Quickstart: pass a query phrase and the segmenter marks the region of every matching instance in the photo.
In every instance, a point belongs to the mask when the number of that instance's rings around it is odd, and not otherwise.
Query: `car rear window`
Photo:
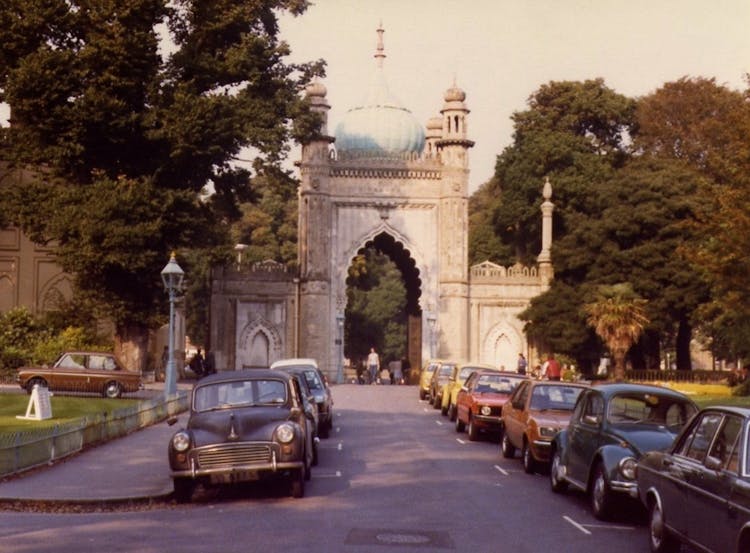
[[[572,411],[583,388],[577,386],[551,385],[535,386],[532,395],[530,408],[540,410],[548,409]]]
[[[273,405],[278,405],[286,403],[287,395],[287,388],[284,381],[272,379],[253,379],[249,380],[239,380],[214,383],[198,387],[195,391],[194,398],[194,410],[201,411],[242,406]]]

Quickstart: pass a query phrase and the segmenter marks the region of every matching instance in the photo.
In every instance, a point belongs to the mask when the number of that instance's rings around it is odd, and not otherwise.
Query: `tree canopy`
[[[0,11],[0,100],[11,106],[11,126],[2,134],[1,155],[17,167],[36,169],[33,181],[4,190],[3,219],[19,226],[37,242],[55,242],[59,265],[75,276],[78,290],[92,299],[115,321],[121,338],[132,326],[140,335],[153,322],[165,297],[158,274],[173,250],[225,247],[229,244],[229,223],[240,215],[239,203],[252,198],[253,181],[275,171],[289,150],[290,141],[310,135],[317,122],[300,93],[315,74],[322,75],[323,63],[287,64],[288,47],[279,37],[277,14],[284,9],[299,16],[308,5],[305,0],[218,0],[207,3],[193,0],[11,1],[11,6]],[[252,152],[252,167],[236,162],[241,152]]]

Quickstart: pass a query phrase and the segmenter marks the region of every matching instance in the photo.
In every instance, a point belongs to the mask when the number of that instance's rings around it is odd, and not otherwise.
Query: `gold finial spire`
[[[382,69],[383,65],[383,61],[387,55],[384,52],[383,34],[385,32],[383,28],[382,21],[381,19],[378,29],[376,31],[378,35],[377,41],[376,52],[374,55],[377,61],[377,67]]]

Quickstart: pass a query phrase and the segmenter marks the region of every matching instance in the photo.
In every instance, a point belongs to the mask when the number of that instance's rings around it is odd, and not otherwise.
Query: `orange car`
[[[528,380],[519,385],[510,399],[502,408],[502,427],[501,450],[504,457],[510,458],[514,457],[516,449],[521,449],[524,470],[528,473],[534,473],[539,465],[549,463],[551,442],[556,433],[567,426],[578,397],[583,389],[589,388],[586,384],[561,382]]]
[[[505,372],[489,370],[478,370],[471,374],[463,387],[459,390],[456,401],[456,419],[455,428],[457,432],[462,432],[466,427],[469,439],[473,441],[478,439],[480,431],[497,432],[501,429],[501,410],[503,405],[509,398],[517,386],[529,378],[514,372]]]

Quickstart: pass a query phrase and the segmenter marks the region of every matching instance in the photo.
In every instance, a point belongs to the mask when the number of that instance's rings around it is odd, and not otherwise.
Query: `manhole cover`
[[[428,547],[434,549],[454,549],[454,544],[447,532],[417,531],[398,529],[352,529],[344,542],[348,545],[373,545],[423,548]]]

